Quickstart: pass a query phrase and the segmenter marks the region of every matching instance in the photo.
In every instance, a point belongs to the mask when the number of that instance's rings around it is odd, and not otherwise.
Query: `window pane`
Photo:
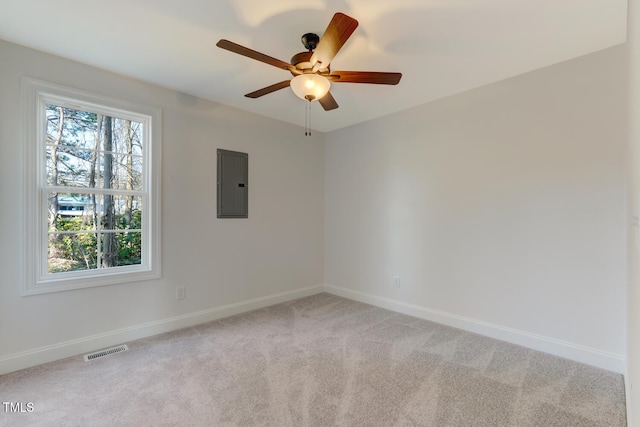
[[[140,265],[142,257],[142,241],[140,232],[115,232],[113,233],[105,233],[101,234],[101,245],[102,253],[101,266],[106,268],[111,267],[134,265]]]
[[[87,194],[59,193],[48,193],[48,200],[49,224],[49,231],[68,231],[91,230],[95,230],[94,207],[99,200],[95,200],[98,196]]]
[[[101,153],[99,157],[100,183],[100,188],[107,188],[112,189],[141,191],[143,182],[142,157],[119,153]]]
[[[56,145],[90,149],[96,149],[96,142],[99,138],[100,117],[95,113],[83,111],[47,104],[46,107],[46,143]]]
[[[46,152],[47,161],[46,165],[47,185],[65,186],[86,187],[96,187],[96,162],[94,161],[95,151],[81,150],[73,147],[63,146],[48,146]]]
[[[109,195],[98,195],[97,198],[99,198],[101,204],[99,210],[101,214],[101,227],[105,230],[130,229],[142,229],[142,206],[141,197],[137,196]]]
[[[52,273],[94,269],[97,268],[96,234],[92,233],[84,233],[58,234],[54,233],[49,235],[48,256],[48,272]]]
[[[112,151],[119,153],[134,154],[132,155],[142,156],[142,144],[144,127],[142,123],[130,120],[119,118],[114,118],[112,122],[113,138],[114,147]]]

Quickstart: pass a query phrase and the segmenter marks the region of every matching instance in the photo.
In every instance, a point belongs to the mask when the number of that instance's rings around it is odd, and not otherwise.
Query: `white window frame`
[[[23,103],[25,170],[25,279],[21,290],[24,296],[161,278],[161,223],[160,219],[161,171],[161,109],[92,93],[30,78],[22,77]],[[137,265],[53,273],[48,272],[47,257],[48,253],[47,204],[45,126],[45,103],[138,121],[144,123],[143,167],[144,183],[142,191],[145,204],[142,221],[142,263]]]

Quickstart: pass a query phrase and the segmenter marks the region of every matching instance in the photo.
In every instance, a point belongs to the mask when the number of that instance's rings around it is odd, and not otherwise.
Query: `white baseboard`
[[[325,284],[325,291],[332,294],[420,318],[508,342],[593,366],[618,373],[625,374],[626,364],[624,355],[611,353],[564,341],[465,317],[391,299],[327,284]]]
[[[5,356],[0,359],[0,375],[57,360],[124,343],[130,341],[184,328],[280,303],[323,292],[323,285],[318,285],[280,293],[174,317],[146,323],[108,332],[81,338]]]

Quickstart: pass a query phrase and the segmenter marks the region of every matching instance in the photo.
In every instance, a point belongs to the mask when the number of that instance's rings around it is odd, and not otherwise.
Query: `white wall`
[[[628,27],[628,41],[627,45],[629,57],[629,151],[628,156],[629,168],[628,203],[629,224],[628,245],[628,281],[627,304],[628,319],[627,328],[627,402],[629,426],[640,426],[640,393],[638,389],[640,385],[640,217],[640,51],[640,29],[638,25],[640,21],[640,0],[629,0]]]
[[[618,371],[624,371],[625,333],[625,242],[626,56],[624,47],[617,47],[326,135],[325,185],[325,279],[335,292],[418,314]],[[401,288],[391,287],[392,275],[400,275]]]
[[[323,199],[324,147],[322,133],[306,138],[302,128],[243,112],[1,41],[0,43],[0,221],[0,372],[43,360],[123,338],[155,332],[234,311],[227,306],[262,298],[265,303],[321,290],[323,279]],[[24,214],[22,201],[23,161],[21,136],[20,80],[23,75],[158,107],[163,111],[162,219],[163,223],[163,278],[158,280],[24,297],[20,296],[23,259],[23,236],[21,230]],[[216,220],[216,148],[247,152],[249,156],[249,219]],[[175,286],[186,286],[186,300],[175,301]],[[210,312],[217,307],[227,307],[221,312]]]

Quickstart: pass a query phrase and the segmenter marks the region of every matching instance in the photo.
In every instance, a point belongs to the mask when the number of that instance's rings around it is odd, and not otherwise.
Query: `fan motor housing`
[[[304,72],[309,71],[309,72],[313,69],[313,65],[311,64],[310,60],[313,54],[310,50],[306,52],[301,52],[296,54],[292,57],[290,62],[296,69]],[[328,74],[330,71],[329,67],[318,68],[317,72],[321,74]]]
[[[301,52],[294,55],[291,59],[291,64],[295,66],[298,69],[303,70],[307,69],[312,68],[310,61],[313,52],[309,51]]]

